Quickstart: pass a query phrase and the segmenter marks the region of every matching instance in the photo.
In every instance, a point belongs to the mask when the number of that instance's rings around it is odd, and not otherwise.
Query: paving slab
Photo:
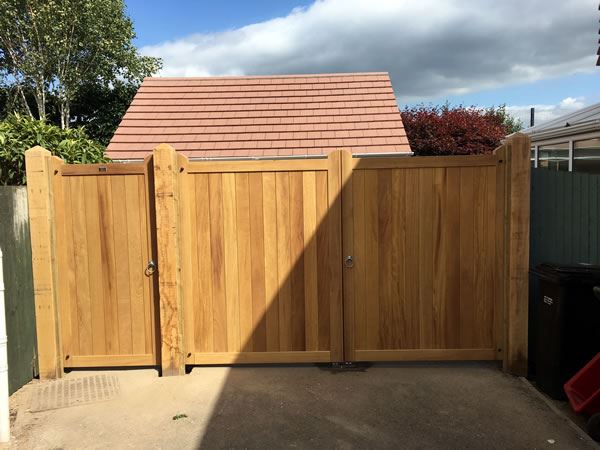
[[[118,379],[118,389],[110,397],[78,403],[62,402],[66,406],[34,412],[37,397],[48,390],[48,382],[37,382],[26,386],[11,398],[14,418],[12,448],[19,448],[331,448],[527,448],[600,448],[564,417],[550,407],[530,386],[519,379],[502,373],[494,363],[406,363],[372,366],[364,370],[334,371],[315,366],[278,366],[210,367],[196,368],[187,376],[159,378],[154,370],[96,372],[78,371],[67,374],[66,380],[109,374]],[[81,387],[87,383],[70,383]]]

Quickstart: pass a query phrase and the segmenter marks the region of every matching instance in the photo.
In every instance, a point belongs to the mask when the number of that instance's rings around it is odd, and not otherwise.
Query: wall
[[[9,391],[12,395],[12,393],[31,380],[37,371],[36,350],[35,316],[31,258],[31,250],[28,215],[27,192],[25,187],[7,186],[0,186],[0,247],[3,253],[6,312],[8,343]]]

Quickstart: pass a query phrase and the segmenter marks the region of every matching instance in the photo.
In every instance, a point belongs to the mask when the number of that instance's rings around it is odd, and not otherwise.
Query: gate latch
[[[145,275],[149,277],[155,273],[157,267],[156,263],[152,260],[150,260],[147,265],[145,269]]]
[[[351,255],[348,256],[347,255],[344,261],[345,267],[350,268],[352,268],[354,264],[353,256]]]

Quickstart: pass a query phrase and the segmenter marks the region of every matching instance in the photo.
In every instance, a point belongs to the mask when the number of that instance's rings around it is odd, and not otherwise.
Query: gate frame
[[[508,137],[494,152],[504,187],[496,194],[504,197],[504,237],[496,243],[504,255],[502,293],[504,313],[502,328],[504,337],[503,370],[518,375],[527,375],[527,346],[530,186],[530,138],[520,132]],[[146,161],[153,166],[153,178],[156,242],[158,265],[160,339],[157,351],[163,375],[179,375],[185,373],[183,294],[181,281],[182,247],[181,242],[183,194],[180,189],[180,172],[184,172],[188,162],[186,157],[176,152],[170,145],[161,144],[153,150],[153,156]],[[58,273],[57,262],[60,258],[60,250],[55,242],[54,191],[60,188],[60,177],[53,177],[64,162],[39,146],[25,152],[31,235],[39,367],[41,380],[59,378],[63,375],[63,363],[58,296]],[[333,188],[328,194],[335,204],[332,212],[341,225],[344,221],[343,189],[351,173],[342,173],[342,167],[351,167],[351,154],[347,151],[337,151],[330,154],[328,160],[332,166]],[[340,288],[343,292],[351,288],[343,279],[343,260],[339,261]],[[350,228],[341,226],[340,246]],[[342,311],[345,321],[351,319],[349,311]],[[120,164],[109,164],[117,171]]]

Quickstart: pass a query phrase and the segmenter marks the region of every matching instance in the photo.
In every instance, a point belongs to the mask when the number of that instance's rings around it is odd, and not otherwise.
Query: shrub
[[[28,149],[38,145],[47,149],[53,154],[63,159],[68,163],[95,163],[108,161],[104,155],[104,148],[97,142],[88,138],[84,129],[80,128],[62,130],[57,126],[16,114],[11,114],[4,120],[0,122],[0,185],[21,185],[26,184],[25,162],[24,153]]]
[[[520,129],[520,123],[507,114],[504,107],[484,109],[473,107],[456,106],[451,108],[448,104],[442,106],[420,105],[405,108],[402,112],[403,123],[413,152],[418,156],[435,155],[455,155],[491,153],[505,136]]]

